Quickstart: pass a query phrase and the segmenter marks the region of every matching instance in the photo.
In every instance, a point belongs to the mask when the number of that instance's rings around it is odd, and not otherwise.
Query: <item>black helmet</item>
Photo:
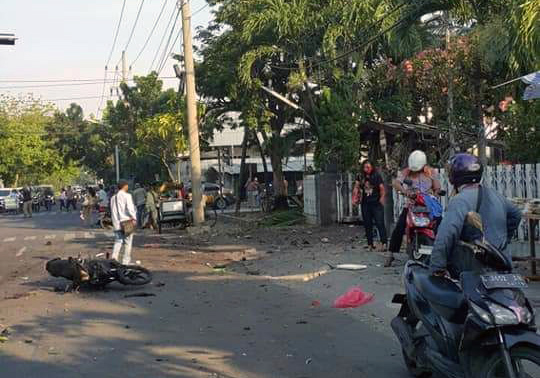
[[[478,183],[481,181],[483,172],[483,166],[480,161],[476,156],[466,153],[458,153],[451,158],[449,164],[449,181],[456,189],[465,184]]]

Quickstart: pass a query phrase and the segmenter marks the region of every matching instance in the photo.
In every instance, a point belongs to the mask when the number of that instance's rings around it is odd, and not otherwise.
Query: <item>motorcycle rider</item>
[[[489,220],[489,226],[484,228],[484,238],[495,247],[504,252],[511,237],[517,229],[521,220],[521,211],[505,198],[491,188],[487,188],[480,185],[483,172],[483,166],[477,157],[466,153],[460,153],[452,157],[449,164],[449,180],[458,194],[449,202],[448,207],[437,233],[431,256],[430,269],[433,275],[448,275],[458,279],[460,272],[471,269],[472,260],[470,252],[466,254],[459,253],[462,249],[458,247],[458,242],[462,236],[467,214],[477,209],[483,219]]]
[[[418,190],[423,193],[427,193],[438,194],[441,187],[440,183],[436,174],[427,164],[427,159],[426,155],[423,151],[417,150],[409,154],[408,163],[408,167],[399,172],[397,179],[393,180],[392,186],[396,191],[409,197],[409,201],[415,201],[412,198],[416,190]],[[399,253],[406,228],[406,224],[408,209],[405,205],[397,221],[391,236],[389,247],[389,254],[384,264],[385,267],[390,267],[394,259],[393,253]],[[408,179],[412,181],[412,186],[403,185],[404,179]]]

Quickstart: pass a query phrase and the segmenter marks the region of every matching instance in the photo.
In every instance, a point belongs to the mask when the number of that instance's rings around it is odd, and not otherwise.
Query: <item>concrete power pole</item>
[[[181,0],[184,61],[186,76],[186,89],[187,119],[189,131],[190,160],[191,164],[191,184],[193,199],[193,218],[195,226],[200,225],[204,222],[204,210],[202,202],[201,183],[201,168],[200,155],[199,134],[197,116],[195,78],[192,41],[191,28],[191,13],[189,0]]]
[[[127,67],[125,51],[122,51],[121,59],[122,63],[122,82],[126,82],[127,78]]]

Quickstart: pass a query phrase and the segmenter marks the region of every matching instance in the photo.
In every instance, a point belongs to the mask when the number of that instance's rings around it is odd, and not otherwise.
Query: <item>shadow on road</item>
[[[209,273],[194,273],[163,270],[155,272],[154,284],[139,288],[127,288],[112,284],[107,291],[84,291],[78,294],[47,293],[36,298],[34,306],[42,306],[41,310],[11,325],[13,336],[1,347],[0,360],[3,376],[31,378],[116,377],[222,377],[226,378],[315,377],[406,377],[396,342],[355,319],[350,312],[333,309],[327,305],[312,306],[313,299],[276,282],[246,277],[214,274],[207,280]],[[154,293],[156,297],[140,298],[124,298],[125,293],[134,291]],[[41,287],[50,287],[60,283],[55,279],[45,279],[34,284]],[[370,313],[370,305],[350,311]],[[23,308],[31,304],[18,304]]]

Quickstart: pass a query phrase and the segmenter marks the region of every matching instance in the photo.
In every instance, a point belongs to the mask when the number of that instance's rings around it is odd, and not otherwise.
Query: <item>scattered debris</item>
[[[315,300],[311,302],[311,307],[317,307],[321,305],[321,302],[319,300]]]
[[[248,331],[252,330],[251,329],[250,327],[244,327],[243,330]]]
[[[33,340],[31,339],[26,339],[25,338],[24,343],[29,344],[33,343]]]
[[[304,320],[300,320],[295,323],[297,324],[302,324],[300,325],[307,324],[308,324],[308,322]]]
[[[60,354],[59,351],[57,351],[54,347],[50,347],[48,350],[48,354],[51,355],[58,355]]]
[[[336,267],[336,269],[349,270],[362,270],[367,269],[367,265],[357,264],[338,264]]]
[[[374,296],[373,294],[364,292],[358,287],[353,287],[346,293],[335,300],[334,305],[335,308],[355,308],[368,303],[372,301]]]
[[[141,292],[139,293],[128,294],[124,295],[124,298],[141,297],[153,297],[157,295],[153,293]]]
[[[165,283],[160,281],[161,282],[157,282],[155,285],[155,286],[160,287],[166,286],[165,285]]]
[[[47,246],[51,246],[52,244],[52,242],[50,241],[48,241],[44,244]]]
[[[327,244],[325,243],[329,243],[330,240],[328,240],[330,239],[325,237],[321,239],[321,242]]]
[[[308,365],[312,362],[312,358],[308,358],[307,360],[306,358],[305,364]]]

